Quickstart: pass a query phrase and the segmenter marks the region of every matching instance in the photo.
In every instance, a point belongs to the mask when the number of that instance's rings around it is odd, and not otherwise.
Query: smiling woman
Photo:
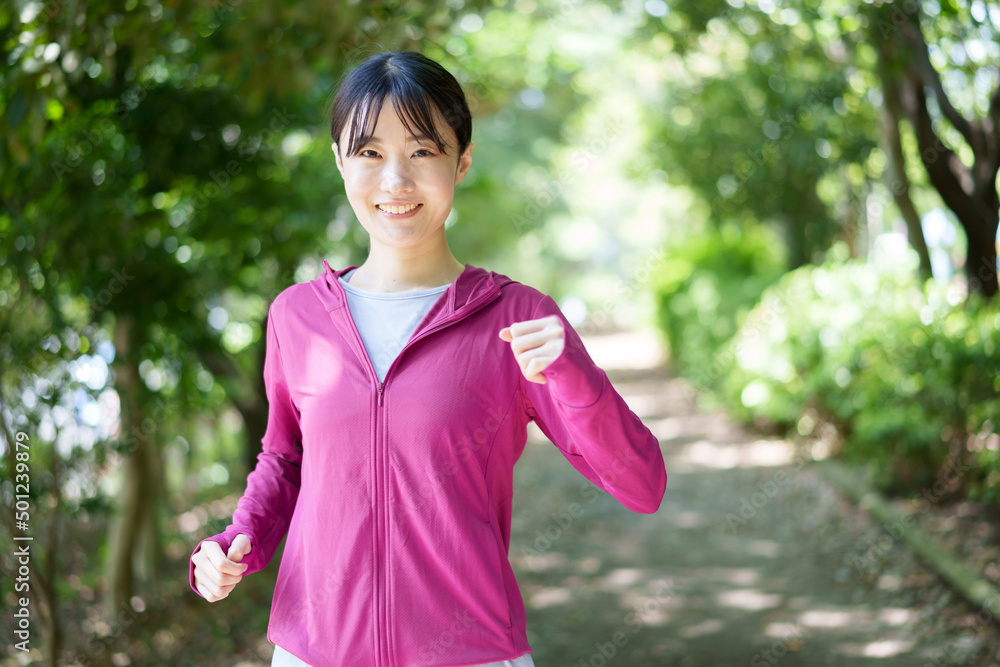
[[[589,356],[580,338],[551,297],[506,276],[455,260],[444,233],[456,188],[472,166],[471,118],[460,84],[437,63],[415,52],[377,54],[349,74],[332,102],[331,147],[352,208],[371,241],[363,265],[325,269],[315,280],[290,286],[275,298],[269,309],[264,373],[269,420],[261,454],[226,531],[202,540],[191,556],[190,585],[212,603],[225,598],[242,578],[266,568],[282,540],[286,540],[273,598],[267,637],[275,645],[273,667],[534,667],[526,631],[526,612],[510,560],[513,469],[526,445],[528,423],[534,420],[574,468],[633,512],[652,513],[659,508],[667,478],[660,446]]]
[[[350,284],[376,291],[400,291],[429,288],[453,281],[465,268],[449,251],[443,225],[452,207],[455,186],[462,181],[472,166],[471,117],[462,89],[452,75],[431,60],[412,52],[378,54],[359,67],[341,88],[332,105],[331,122],[332,147],[350,203],[371,240],[370,258],[351,275]],[[406,259],[405,266],[390,258],[402,255]],[[406,269],[401,275],[391,267]]]

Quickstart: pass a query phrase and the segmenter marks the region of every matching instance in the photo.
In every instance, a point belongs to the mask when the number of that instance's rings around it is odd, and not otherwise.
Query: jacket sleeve
[[[268,311],[264,372],[265,391],[268,402],[267,428],[262,440],[264,450],[258,455],[255,469],[248,475],[246,491],[239,500],[230,525],[222,533],[204,538],[192,552],[192,557],[206,540],[217,541],[226,555],[236,535],[243,533],[251,539],[251,550],[242,560],[249,565],[243,575],[254,574],[267,566],[281,541],[287,533],[298,496],[301,478],[302,444],[299,413],[292,401],[284,370],[274,322],[275,307],[273,302]],[[191,562],[189,575],[191,588],[200,595],[194,579],[194,566]]]
[[[653,513],[658,510],[665,492],[667,477],[663,456],[657,439],[632,411],[612,385],[605,372],[592,361],[580,338],[551,297],[546,295],[536,306],[532,319],[555,315],[561,320],[564,332],[564,350],[542,373],[548,380],[543,384],[527,381],[521,374],[521,383],[528,415],[574,467],[590,481],[612,495],[627,508],[638,513]]]

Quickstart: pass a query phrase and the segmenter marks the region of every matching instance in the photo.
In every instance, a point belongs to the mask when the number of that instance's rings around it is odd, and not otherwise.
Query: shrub
[[[697,389],[712,389],[724,377],[729,361],[718,354],[737,329],[739,318],[751,308],[765,288],[780,277],[786,262],[782,242],[771,230],[761,227],[741,227],[731,224],[701,235],[692,235],[665,248],[666,259],[652,279],[656,303],[656,315],[669,347],[671,361],[676,371],[687,378]]]
[[[1000,501],[996,424],[1000,403],[1000,312],[976,294],[959,304],[955,290],[931,281],[921,288],[910,265],[878,265],[859,260],[846,261],[846,249],[837,246],[823,265],[803,267],[787,274],[764,293],[726,349],[734,362],[720,389],[731,412],[747,420],[760,416],[783,428],[809,434],[816,420],[802,417],[806,410],[835,425],[842,436],[842,454],[845,460],[868,465],[871,480],[884,490],[901,492],[931,485],[948,465],[963,465],[962,486],[972,499]]]

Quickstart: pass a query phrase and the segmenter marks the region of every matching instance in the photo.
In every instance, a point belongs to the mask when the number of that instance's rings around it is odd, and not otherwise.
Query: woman
[[[668,481],[658,442],[611,386],[551,297],[500,274],[460,262],[450,253],[444,227],[456,188],[472,165],[471,118],[461,85],[437,63],[417,53],[406,51],[373,55],[346,78],[333,102],[331,128],[335,160],[356,216],[371,238],[365,263],[335,270],[327,264],[316,280],[291,286],[277,296],[269,308],[264,375],[270,412],[261,454],[227,530],[200,542],[191,557],[190,587],[211,602],[224,598],[243,577],[266,567],[287,532],[266,637],[276,645],[273,665],[328,667],[532,667],[524,606],[509,560],[513,468],[525,445],[527,424],[533,420],[582,475],[634,512],[656,512]]]

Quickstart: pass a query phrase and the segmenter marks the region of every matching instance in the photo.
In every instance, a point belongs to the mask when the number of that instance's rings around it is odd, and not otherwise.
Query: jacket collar
[[[482,305],[499,295],[501,286],[515,281],[505,276],[466,263],[464,270],[448,287],[428,315],[428,320],[433,321],[455,317],[460,318],[476,310]],[[325,259],[323,259],[323,272],[310,283],[314,291],[328,312],[347,307],[346,293],[338,278],[358,265],[353,265],[333,270]]]

